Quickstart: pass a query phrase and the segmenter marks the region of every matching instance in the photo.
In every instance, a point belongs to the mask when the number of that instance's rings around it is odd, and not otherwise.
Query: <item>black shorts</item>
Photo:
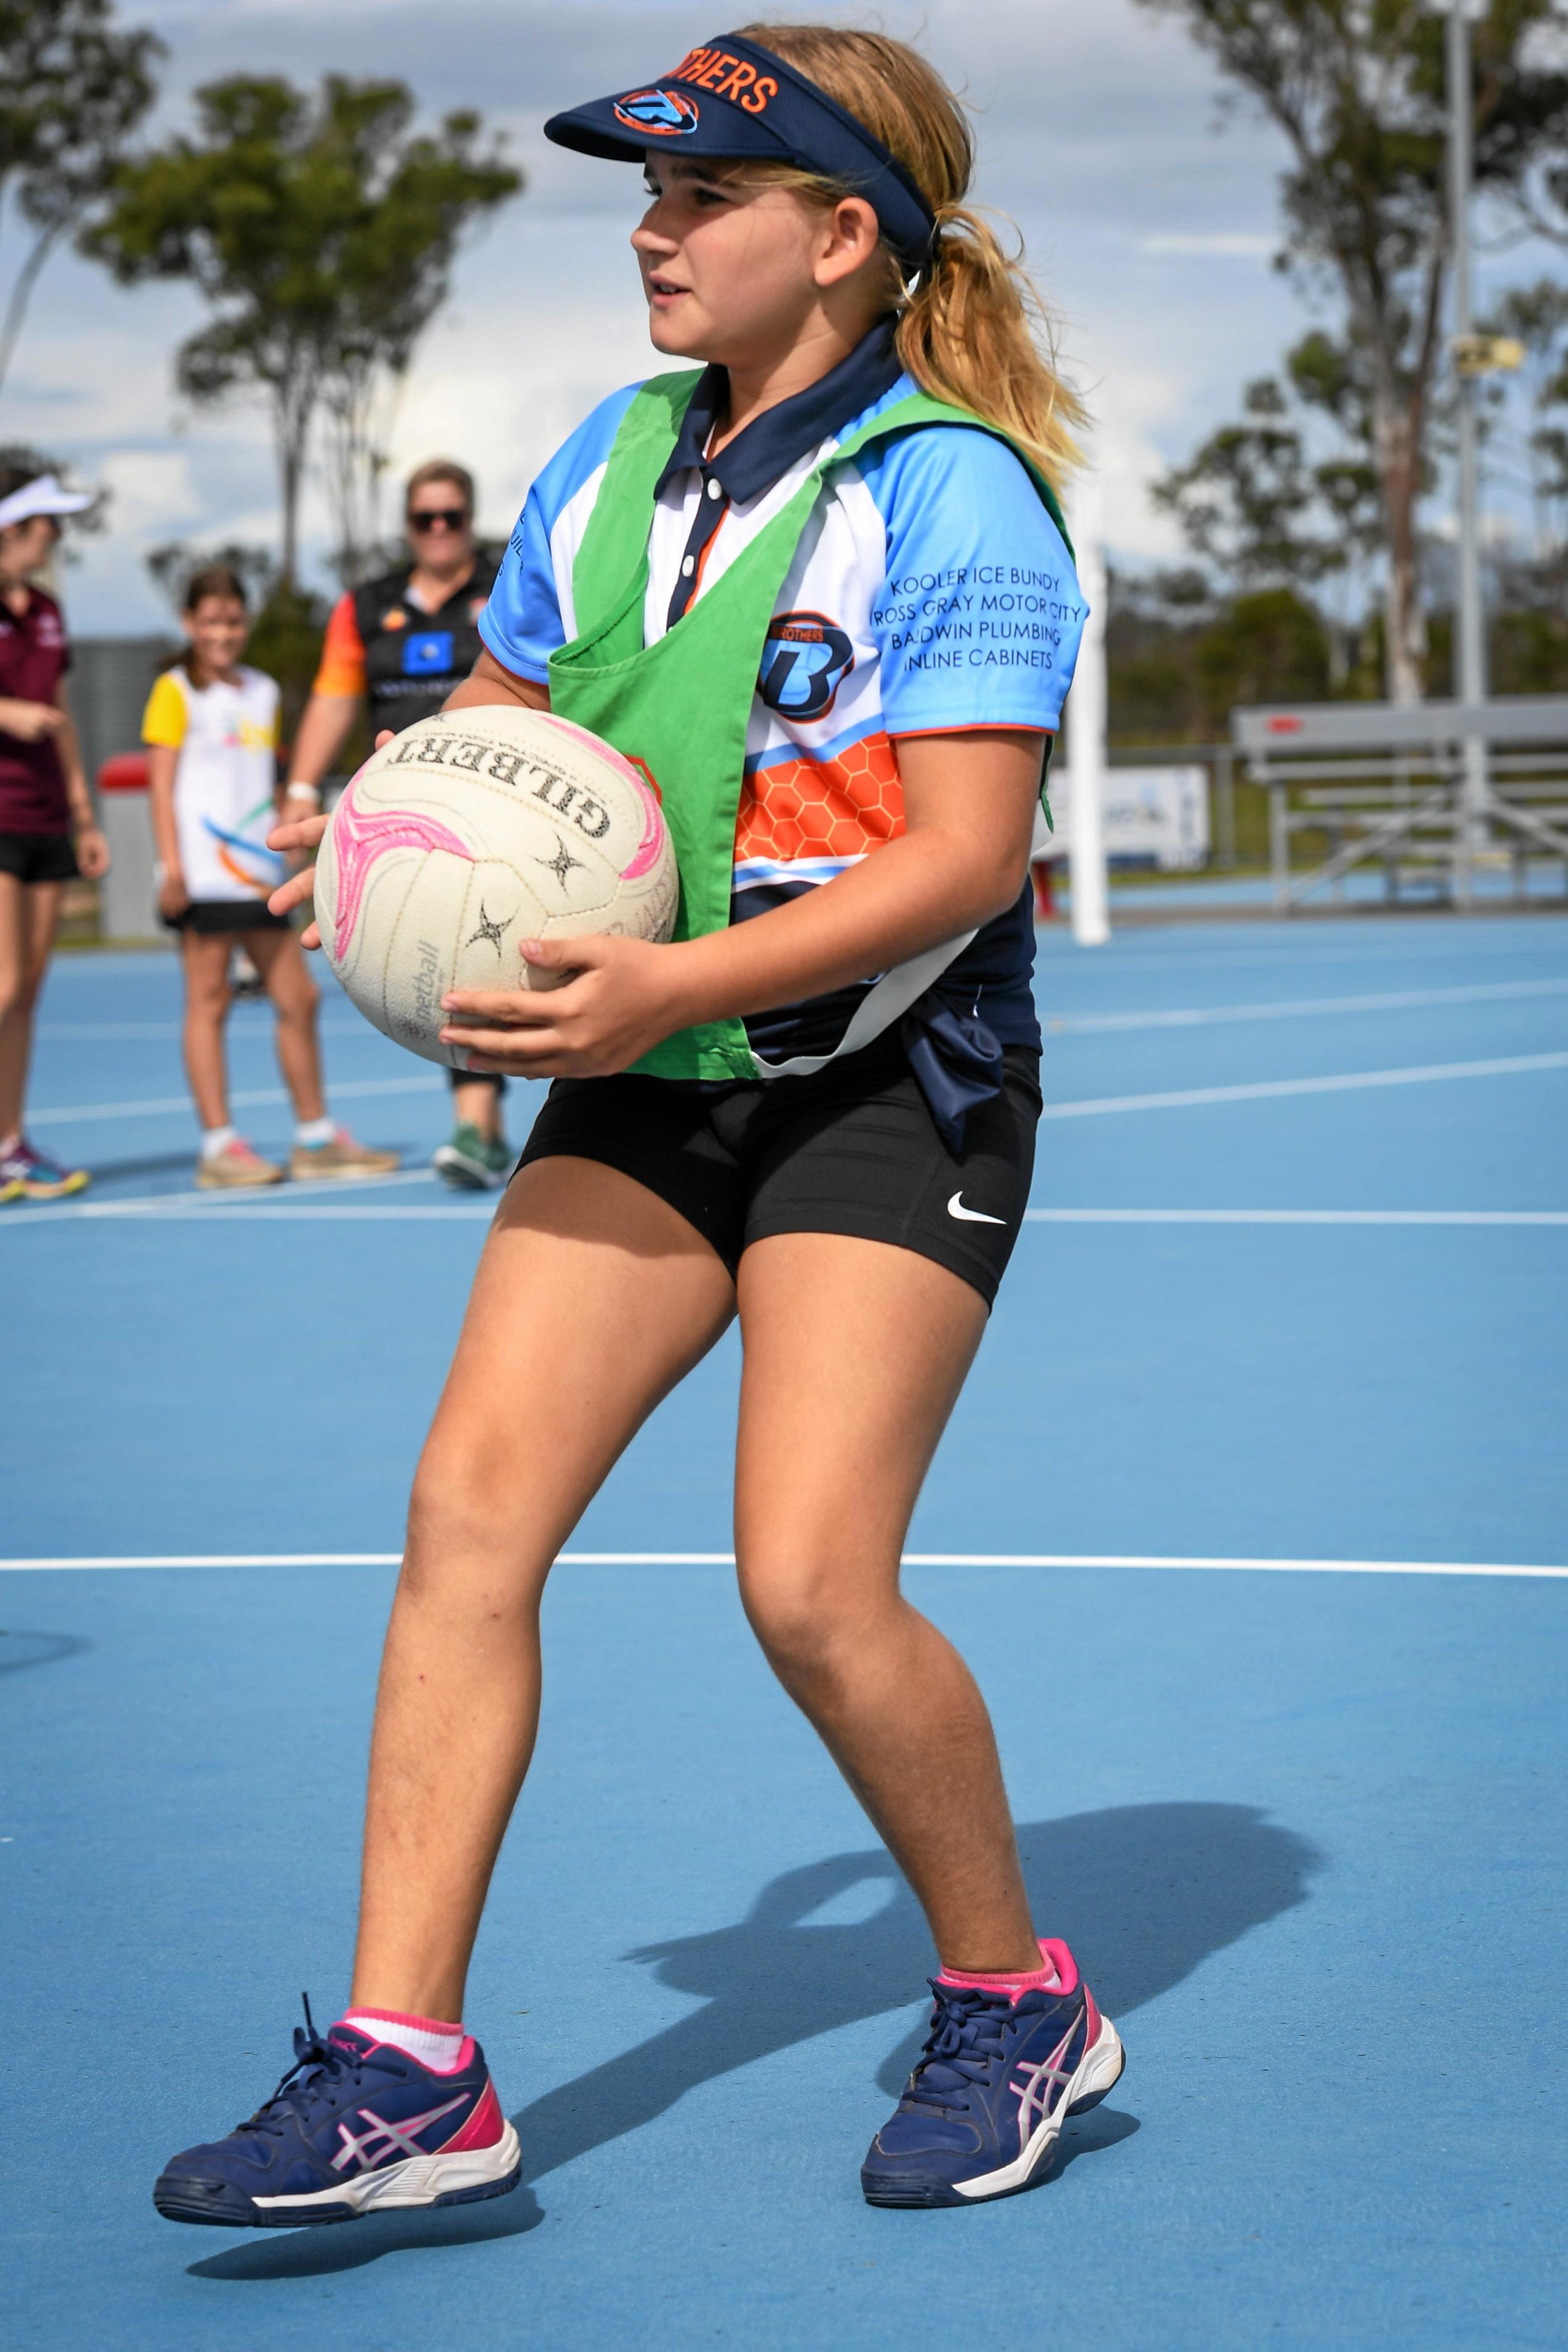
[[[0,832],[0,872],[11,875],[26,885],[61,883],[77,877],[79,872],[69,833]]]
[[[272,915],[263,899],[252,902],[226,900],[189,902],[177,917],[163,919],[168,928],[204,936],[289,929],[289,918]]]
[[[519,1166],[557,1154],[582,1157],[619,1170],[668,1202],[705,1238],[734,1275],[744,1248],[767,1236],[796,1232],[840,1234],[900,1246],[933,1260],[968,1281],[991,1305],[1010,1255],[1028,1195],[1041,1101],[1037,1050],[1008,1047],[1001,1093],[968,1113],[963,1153],[952,1155],[939,1135],[901,1045],[893,1037],[836,1061],[813,1077],[710,1086],[637,1076],[556,1080],[535,1123]]]

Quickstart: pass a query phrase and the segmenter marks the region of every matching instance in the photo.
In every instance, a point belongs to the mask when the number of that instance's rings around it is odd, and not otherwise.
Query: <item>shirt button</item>
[[[689,554],[683,560],[681,566],[681,577],[690,578],[693,574],[695,570],[695,559]]]
[[[723,493],[721,486],[717,478],[710,478],[707,484],[707,494],[710,499],[717,499],[722,497]]]

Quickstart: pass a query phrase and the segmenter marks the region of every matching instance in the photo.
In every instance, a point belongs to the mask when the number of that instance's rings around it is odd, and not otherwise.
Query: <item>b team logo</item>
[[[658,88],[633,93],[614,101],[613,110],[617,120],[626,127],[649,136],[683,136],[696,131],[700,114],[696,101],[682,91]]]
[[[830,710],[840,686],[855,667],[853,643],[847,632],[816,611],[799,611],[774,615],[764,642],[758,689],[764,705],[785,718],[816,720]]]

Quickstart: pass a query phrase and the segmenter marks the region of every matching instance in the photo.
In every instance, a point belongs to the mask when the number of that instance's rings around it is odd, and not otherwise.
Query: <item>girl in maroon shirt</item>
[[[55,1198],[86,1188],[88,1171],[57,1164],[28,1143],[23,1131],[23,1106],[36,1004],[54,941],[64,883],[79,872],[96,880],[108,870],[109,850],[94,817],[65,693],[64,676],[69,658],[59,608],[29,577],[45,563],[60,531],[59,517],[87,508],[90,498],[64,490],[54,476],[0,471],[0,1202]]]

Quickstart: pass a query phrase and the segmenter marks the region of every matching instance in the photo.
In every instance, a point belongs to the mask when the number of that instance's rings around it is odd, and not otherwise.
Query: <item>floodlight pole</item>
[[[1463,745],[1464,780],[1456,881],[1460,902],[1468,905],[1473,897],[1476,855],[1487,839],[1488,743],[1478,721],[1489,693],[1479,506],[1478,378],[1460,364],[1456,371],[1458,417],[1457,677],[1458,698],[1469,720]],[[1449,0],[1447,26],[1449,201],[1453,278],[1453,331],[1456,342],[1473,332],[1469,212],[1473,175],[1473,91],[1470,13],[1468,0]]]
[[[1094,947],[1110,940],[1103,806],[1108,715],[1106,617],[1107,582],[1103,546],[1103,503],[1101,484],[1096,476],[1080,477],[1072,502],[1072,525],[1079,590],[1089,609],[1079,649],[1070,698],[1068,784],[1070,798],[1069,857],[1072,934],[1077,944]]]

